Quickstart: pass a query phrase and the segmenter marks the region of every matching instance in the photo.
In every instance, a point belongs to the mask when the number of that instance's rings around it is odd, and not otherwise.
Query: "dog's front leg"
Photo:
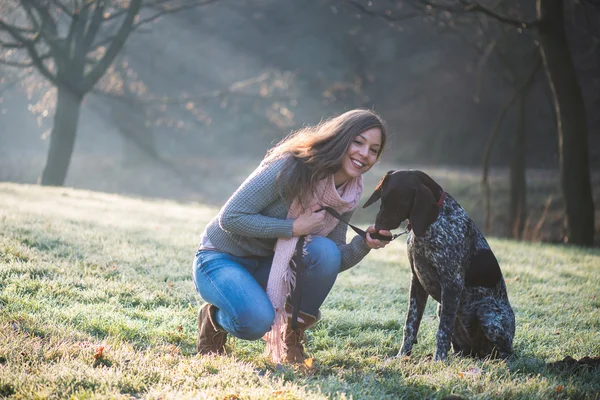
[[[416,275],[413,270],[411,277],[411,282],[409,300],[409,305],[404,329],[403,336],[403,341],[400,352],[397,356],[410,355],[413,345],[417,343],[417,335],[427,300],[428,295],[424,288],[423,288]]]
[[[436,350],[434,358],[436,360],[445,360],[450,349],[451,343],[451,339],[454,323],[460,304],[460,300],[463,288],[460,284],[450,281],[446,281],[450,283],[441,286],[441,302],[440,321],[437,334],[436,343]]]

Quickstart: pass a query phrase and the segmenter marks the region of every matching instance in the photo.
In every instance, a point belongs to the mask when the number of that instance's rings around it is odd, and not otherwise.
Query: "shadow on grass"
[[[521,355],[517,351],[512,357],[507,360],[507,366],[510,371],[517,374],[532,377],[543,377],[549,382],[556,382],[555,390],[557,397],[573,399],[600,399],[600,365],[597,361],[588,365],[564,360],[547,363],[542,358]]]

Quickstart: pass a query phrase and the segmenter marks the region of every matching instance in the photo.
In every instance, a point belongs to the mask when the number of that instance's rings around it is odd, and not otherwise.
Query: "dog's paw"
[[[412,344],[404,343],[403,343],[401,347],[401,349],[398,354],[397,357],[410,356],[412,351]]]
[[[397,360],[404,361],[408,361],[412,359],[411,355],[409,354],[402,354],[399,352],[394,358]]]

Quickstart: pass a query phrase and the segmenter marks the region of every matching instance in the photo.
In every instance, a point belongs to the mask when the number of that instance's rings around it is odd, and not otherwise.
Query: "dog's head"
[[[381,179],[374,191],[363,207],[364,209],[381,198],[381,206],[376,218],[375,226],[377,230],[391,230],[399,227],[402,221],[409,219],[411,223],[413,232],[417,236],[421,236],[438,215],[438,207],[434,192],[437,196],[443,190],[435,181],[422,171],[414,170],[391,170]]]

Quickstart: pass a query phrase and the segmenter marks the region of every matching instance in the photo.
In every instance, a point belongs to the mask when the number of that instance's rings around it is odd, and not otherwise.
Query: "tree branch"
[[[142,25],[152,22],[156,20],[162,16],[179,12],[188,9],[211,4],[219,0],[207,0],[201,1],[195,0],[191,0],[186,4],[180,5],[176,7],[171,8],[163,9],[159,11],[155,14],[146,18],[142,19],[135,24],[134,25],[133,29],[136,29]],[[167,3],[171,0],[159,0],[154,4],[145,7],[156,7],[162,3]]]
[[[8,32],[13,31],[22,34],[34,35],[39,33],[39,30],[24,28],[14,25],[8,23],[2,20],[0,20],[0,30],[2,30]]]
[[[70,54],[72,59],[75,60],[76,58],[81,59],[81,53],[86,53],[82,48],[82,43],[84,39],[85,29],[88,21],[89,9],[89,5],[92,2],[87,2],[83,7],[77,10],[73,17],[73,25],[75,25],[73,29],[73,34],[69,47],[71,54]]]
[[[353,0],[346,0],[346,2],[353,6],[353,7],[357,9],[362,13],[370,16],[375,17],[381,18],[389,22],[399,22],[411,19],[419,16],[419,13],[406,14],[401,16],[395,16],[389,15],[385,13],[379,13],[369,9],[357,1]]]
[[[541,64],[541,55],[537,52],[537,59],[533,68],[530,74],[520,87],[516,89],[514,93],[509,97],[497,117],[494,126],[494,130],[487,142],[483,157],[483,161],[482,184],[484,188],[485,227],[485,228],[488,233],[491,229],[491,188],[489,182],[489,161],[494,143],[499,134],[500,128],[508,111],[518,97],[522,95],[522,92],[529,88],[533,81],[533,79]]]
[[[10,61],[4,58],[0,58],[0,64],[1,64],[13,67],[24,68],[33,67],[36,65],[31,61]],[[44,54],[46,55],[40,56],[40,60],[45,60],[51,57],[50,56],[49,54]]]
[[[48,69],[39,55],[35,47],[35,40],[29,40],[24,37],[16,30],[15,30],[9,25],[0,20],[0,28],[7,30],[12,37],[18,42],[23,44],[27,50],[30,57],[34,66],[39,70],[41,74],[54,84],[58,86],[58,81],[57,77],[52,74]]]
[[[506,24],[522,28],[534,27],[538,26],[540,22],[536,19],[527,21],[505,15],[489,7],[482,4],[476,0],[470,2],[467,0],[458,0],[461,6],[454,5],[428,0],[415,0],[415,1],[433,9],[447,11],[453,13],[481,13]]]
[[[60,1],[58,0],[51,0],[51,2],[67,16],[70,17],[72,16],[73,10],[70,9],[64,4]]]
[[[488,185],[489,166],[489,162],[494,143],[498,136],[502,124],[507,112],[520,94],[531,85],[533,79],[541,64],[541,56],[537,52],[535,64],[529,75],[524,81],[513,93],[508,99],[501,110],[496,119],[493,132],[488,141],[485,148],[482,160],[483,167],[482,180],[482,184]]]
[[[146,104],[184,104],[196,100],[216,98],[221,98],[230,95],[253,98],[259,97],[284,101],[290,98],[286,96],[263,96],[259,94],[250,94],[239,91],[251,85],[266,81],[269,76],[268,72],[258,76],[236,82],[223,89],[181,97],[152,97],[144,99],[132,99],[126,96],[116,94],[95,89],[92,90],[93,93],[102,96],[111,98],[130,103],[134,102]]]
[[[42,26],[46,25],[49,29],[51,35],[55,38],[57,37],[58,33],[57,27],[56,23],[50,14],[48,10],[48,6],[37,1],[29,0],[20,0],[21,4],[26,4],[29,6],[34,7],[39,14],[41,18],[41,22]],[[44,33],[44,29],[40,29],[41,32]]]
[[[98,32],[102,23],[105,6],[103,1],[97,1],[95,9],[90,23],[84,38],[82,45],[82,49],[87,53],[89,50],[91,45],[95,39]]]
[[[23,49],[26,47],[21,43],[16,43],[18,42],[13,43],[7,42],[0,40],[0,48],[9,49]]]
[[[62,40],[58,35],[57,26],[48,9],[48,5],[35,0],[20,0],[23,7],[30,10],[32,21],[36,21],[33,15],[33,8],[38,13],[41,19],[41,24],[37,33],[36,41],[43,37],[46,43],[50,48],[52,53],[56,54],[55,60],[58,66],[59,65],[63,64],[63,59],[69,59],[64,49]]]
[[[500,13],[482,4],[476,0],[469,4],[466,0],[459,0],[464,6],[465,12],[479,12],[484,14],[506,24],[518,27],[524,28],[533,27],[539,25],[539,21],[536,19],[534,20],[526,21],[510,17],[506,15]]]
[[[41,27],[40,23],[35,16],[32,9],[30,2],[26,0],[20,2],[28,17],[28,18],[33,26],[33,29],[37,32],[39,32]]]
[[[142,0],[131,0],[131,2],[126,17],[118,31],[115,38],[110,45],[108,49],[97,65],[85,76],[82,88],[84,92],[89,92],[106,71],[122,48],[126,40],[130,34],[133,28],[133,22],[140,9]]]
[[[30,62],[22,62],[10,61],[3,58],[0,58],[0,64],[12,67],[22,68],[26,68],[34,66],[33,62],[29,61]]]

